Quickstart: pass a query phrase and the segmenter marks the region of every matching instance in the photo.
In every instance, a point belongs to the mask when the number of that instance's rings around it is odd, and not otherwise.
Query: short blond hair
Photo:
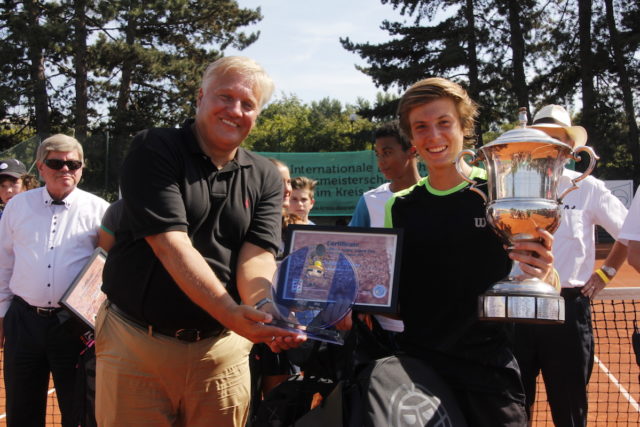
[[[412,133],[409,118],[410,112],[415,108],[442,98],[451,98],[456,106],[465,139],[468,142],[475,139],[475,121],[478,115],[478,106],[469,96],[466,90],[458,84],[449,80],[442,78],[437,77],[420,80],[410,87],[403,95],[400,100],[397,111],[401,130],[412,140]]]
[[[82,146],[78,140],[73,137],[63,134],[56,134],[49,137],[42,142],[38,147],[36,157],[37,162],[43,162],[51,151],[68,152],[77,151],[82,162],[84,163],[83,150]]]
[[[259,106],[261,110],[270,99],[275,89],[274,82],[261,65],[252,59],[242,56],[230,56],[220,58],[209,65],[204,72],[200,87],[203,90],[210,80],[215,78],[220,77],[232,72],[238,74],[251,80],[254,86],[254,91],[258,93],[259,97]]]

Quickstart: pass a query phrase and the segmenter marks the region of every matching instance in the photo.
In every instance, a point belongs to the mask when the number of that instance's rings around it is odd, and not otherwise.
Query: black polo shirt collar
[[[197,138],[193,130],[194,119],[186,119],[182,126],[189,135],[190,136],[187,141],[189,151],[193,153],[206,158],[210,161],[210,158],[202,150],[198,143]],[[238,147],[234,159],[225,165],[219,172],[227,172],[235,170],[241,167],[251,167],[253,164],[245,151],[242,147]]]

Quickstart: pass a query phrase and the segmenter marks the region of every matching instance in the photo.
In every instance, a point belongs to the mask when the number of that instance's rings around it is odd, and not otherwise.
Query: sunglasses
[[[44,164],[51,169],[55,170],[59,170],[66,166],[69,170],[74,171],[80,169],[83,165],[82,161],[76,160],[66,160],[66,161],[58,159],[45,159]]]

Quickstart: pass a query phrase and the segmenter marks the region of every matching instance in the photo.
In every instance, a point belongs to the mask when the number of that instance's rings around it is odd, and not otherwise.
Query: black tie
[[[62,201],[52,200],[51,204],[54,205],[65,205],[64,201]]]

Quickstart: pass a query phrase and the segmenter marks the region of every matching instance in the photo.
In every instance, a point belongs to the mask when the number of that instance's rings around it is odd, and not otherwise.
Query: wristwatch
[[[617,271],[615,268],[609,266],[603,265],[600,267],[603,272],[611,279],[616,275]]]

